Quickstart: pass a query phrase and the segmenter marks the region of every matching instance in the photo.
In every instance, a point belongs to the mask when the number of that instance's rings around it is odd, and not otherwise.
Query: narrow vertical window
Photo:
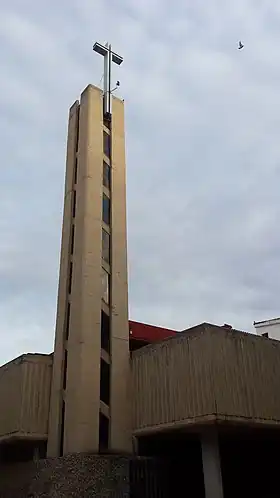
[[[103,120],[104,125],[110,130],[111,130],[111,120],[109,116],[104,115]]]
[[[73,218],[75,218],[76,212],[76,190],[73,190],[73,195],[72,200],[73,204],[72,207],[72,214]]]
[[[67,306],[65,322],[65,339],[68,340],[69,336],[70,317],[70,304],[68,301]]]
[[[65,417],[65,403],[63,399],[62,404],[61,416],[60,433],[60,456],[63,456],[64,448],[64,435]]]
[[[63,374],[63,387],[64,391],[66,389],[67,377],[67,373],[68,353],[66,349],[64,353],[64,357]]]
[[[110,318],[102,309],[101,314],[101,348],[107,352],[109,355],[110,353]]]
[[[77,157],[76,157],[74,169],[74,185],[76,185],[77,181],[77,175],[78,161]]]
[[[110,143],[110,135],[105,131],[103,131],[103,147],[104,153],[109,159],[110,157],[111,150]]]
[[[108,225],[110,225],[110,200],[104,193],[103,195],[103,221]]]
[[[110,264],[110,236],[106,230],[102,229],[102,257],[106,263]]]
[[[107,362],[102,359],[101,358],[100,371],[100,397],[101,401],[105,403],[108,407],[110,404],[110,366]]]
[[[107,304],[109,304],[110,297],[109,292],[109,275],[106,271],[106,270],[102,268],[102,297],[103,301]]]
[[[78,109],[77,116],[77,120],[76,137],[76,152],[78,151],[79,139],[79,126],[80,122],[79,124],[80,112],[80,106]]]
[[[103,184],[106,188],[110,189],[111,183],[111,172],[110,167],[104,160],[103,165]]]
[[[101,453],[107,451],[109,446],[109,420],[105,415],[100,412],[99,417],[99,450]]]
[[[68,290],[69,295],[71,293],[72,285],[72,277],[73,269],[73,265],[72,261],[70,262],[69,273]]]
[[[72,224],[71,231],[71,236],[70,251],[71,255],[73,255],[74,249],[74,236],[75,228],[74,224]]]

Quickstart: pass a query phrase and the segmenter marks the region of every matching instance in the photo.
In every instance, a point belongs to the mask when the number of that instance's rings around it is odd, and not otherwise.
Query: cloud
[[[108,37],[115,50],[124,56],[124,65],[114,69],[113,78],[121,80],[120,94],[126,102],[128,223],[130,315],[133,319],[181,329],[202,321],[225,322],[250,331],[254,320],[278,316],[280,250],[279,219],[280,150],[278,145],[280,132],[278,47],[280,35],[280,8],[274,1],[258,4],[252,0],[198,2],[136,1],[69,0],[58,3],[11,0],[3,3],[0,21],[1,63],[0,98],[1,172],[0,193],[0,305],[1,363],[25,351],[51,351],[53,343],[63,198],[66,136],[68,108],[88,83],[99,84],[102,74],[102,60],[92,53],[91,47],[95,39],[103,43]],[[246,44],[242,52],[236,49],[239,38]]]

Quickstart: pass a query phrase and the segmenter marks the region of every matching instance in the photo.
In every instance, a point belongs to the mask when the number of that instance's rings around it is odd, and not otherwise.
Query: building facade
[[[228,498],[254,496],[258,498],[280,496],[280,486],[275,455],[280,445],[280,342],[263,337],[209,324],[202,324],[179,333],[131,322],[129,371],[128,376],[131,383],[131,438],[134,442],[131,455],[163,462],[165,470],[160,472],[155,494],[148,492],[151,475],[141,474],[140,479],[146,490],[142,496],[151,498],[161,491],[165,497],[176,496],[176,488],[186,489],[190,495],[199,498]],[[55,359],[54,355],[39,355],[24,355],[0,368],[0,448],[3,460],[28,459],[45,457],[44,448],[50,442],[51,384]],[[66,457],[64,472],[67,477],[70,462],[67,457],[73,455],[83,468],[82,454],[96,455],[100,450],[87,446],[87,450],[64,452]],[[60,469],[64,461],[52,459],[52,465]],[[62,484],[58,473],[56,485]],[[116,450],[120,456],[128,451]],[[78,486],[78,480],[74,480],[73,487]],[[47,478],[44,471],[40,479]],[[49,477],[48,486],[53,478]]]
[[[274,319],[259,321],[254,321],[253,324],[255,328],[257,334],[269,338],[273,339],[280,340],[280,318],[274,318]]]
[[[127,269],[125,147],[124,122],[124,103],[116,98],[112,98],[112,114],[104,119],[103,106],[103,92],[99,88],[89,85],[70,109],[68,131],[65,189],[60,269],[49,426],[48,456],[56,456],[75,451],[102,451],[107,450],[125,452],[131,451],[131,427],[128,373],[129,359],[128,296]]]
[[[42,485],[45,490],[46,473],[50,492],[72,478],[77,465],[66,458],[76,455],[82,473],[88,457],[112,454],[119,457],[129,455],[136,467],[140,457],[164,462],[164,471],[159,471],[156,494],[149,493],[150,474],[141,474],[136,486],[144,486],[143,498],[180,496],[181,490],[198,498],[220,498],[280,496],[280,487],[272,475],[277,476],[271,456],[280,444],[280,341],[270,339],[266,334],[250,335],[225,325],[221,327],[205,323],[178,333],[174,331],[128,320],[128,301],[124,103],[113,97],[109,113],[104,113],[104,91],[89,84],[69,110],[64,207],[54,352],[50,355],[24,355],[0,367],[0,461],[49,457],[64,457],[51,459],[55,476],[42,471]],[[108,482],[119,473],[117,469],[108,474],[106,458],[94,461],[88,473],[97,481],[101,469]],[[73,483],[73,496],[92,496],[92,488],[77,490],[83,479],[79,476]],[[118,485],[132,478],[127,464]],[[65,462],[64,475],[59,474]],[[69,496],[67,485],[63,496]],[[179,481],[180,492],[175,491]],[[38,481],[36,471],[33,480]]]

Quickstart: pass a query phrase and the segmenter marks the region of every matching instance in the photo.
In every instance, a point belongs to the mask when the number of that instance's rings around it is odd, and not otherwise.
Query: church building
[[[50,354],[25,354],[0,367],[0,468],[15,468],[12,481],[17,481],[15,462],[28,461],[37,463],[44,460],[60,467],[69,463],[69,455],[93,455],[100,460],[104,472],[106,458],[131,462],[121,474],[132,496],[149,497],[187,496],[201,498],[222,498],[280,496],[277,475],[273,473],[275,462],[271,454],[279,448],[280,422],[280,341],[235,330],[228,325],[218,326],[206,323],[179,332],[129,320],[128,306],[125,133],[124,102],[111,93],[111,64],[122,64],[122,58],[111,50],[111,46],[95,43],[94,50],[104,58],[104,89],[89,84],[71,107],[69,113],[63,221],[54,352]],[[76,480],[70,496],[102,496],[101,491],[94,495],[89,486],[79,491]],[[120,491],[120,482],[114,473],[113,485],[119,490],[103,496],[128,496]],[[29,496],[40,496],[35,492],[41,478],[28,484]],[[98,473],[94,465],[88,473],[96,483]],[[60,477],[48,477],[48,487],[56,480],[61,487]],[[4,485],[0,478],[0,497],[5,497]],[[143,471],[141,479],[137,475],[137,464]],[[74,478],[69,470],[69,483]]]

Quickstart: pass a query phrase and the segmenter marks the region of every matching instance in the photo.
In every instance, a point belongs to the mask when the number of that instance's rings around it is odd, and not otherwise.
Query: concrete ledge
[[[20,432],[21,431],[17,431],[14,433],[0,436],[0,445],[6,443],[14,442],[19,441],[28,441],[32,442],[41,441],[47,441],[47,434],[26,433]]]
[[[271,419],[262,419],[246,417],[225,415],[221,414],[211,414],[202,416],[190,418],[177,421],[139,428],[140,429],[134,429],[133,433],[133,437],[138,437],[152,435],[161,432],[167,432],[179,430],[193,431],[202,426],[213,425],[238,425],[251,428],[258,427],[280,428],[280,421]]]

